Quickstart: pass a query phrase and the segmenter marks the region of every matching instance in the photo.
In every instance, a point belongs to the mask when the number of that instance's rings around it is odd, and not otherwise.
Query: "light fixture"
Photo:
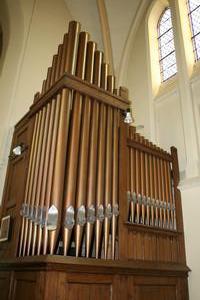
[[[134,121],[132,115],[131,110],[132,109],[128,108],[125,113],[124,123],[130,124],[134,122],[132,121]]]

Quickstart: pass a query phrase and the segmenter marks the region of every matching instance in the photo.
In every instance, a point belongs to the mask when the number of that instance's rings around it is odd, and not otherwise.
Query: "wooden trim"
[[[77,91],[81,94],[86,95],[99,101],[106,104],[119,108],[125,111],[130,104],[130,101],[118,96],[114,95],[113,94],[85,81],[79,78],[68,73],[64,73],[64,75],[55,83],[53,87],[49,89],[46,93],[39,98],[37,102],[30,107],[30,112],[29,116],[33,115],[51,100],[61,89],[66,88]]]
[[[148,226],[141,224],[134,224],[129,222],[125,222],[125,224],[128,228],[129,230],[134,231],[142,231],[149,234],[151,233],[160,234],[164,236],[166,235],[169,236],[177,236],[182,234],[182,232],[180,231],[170,230],[162,228],[160,228],[152,226]]]
[[[170,154],[163,152],[163,153],[158,150],[150,148],[151,147],[142,144],[138,142],[132,140],[128,138],[127,141],[127,146],[130,147],[134,148],[139,150],[150,154],[165,160],[171,162],[172,162],[172,158]]]
[[[0,271],[11,270],[18,270],[22,271],[27,270],[62,270],[66,272],[73,272],[77,271],[81,273],[88,273],[119,274],[125,274],[140,275],[144,274],[159,275],[163,274],[170,276],[187,276],[190,270],[187,266],[183,264],[165,263],[160,263],[143,261],[125,260],[120,261],[120,260],[115,261],[111,260],[94,259],[90,259],[71,257],[58,256],[54,255],[45,255],[47,256],[24,257],[16,258],[12,260],[5,260],[0,261]]]

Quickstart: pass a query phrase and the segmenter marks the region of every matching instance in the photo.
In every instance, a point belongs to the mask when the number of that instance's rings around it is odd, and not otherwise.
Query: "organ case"
[[[134,295],[136,299],[157,299],[188,299],[187,284],[187,276],[188,270],[185,259],[183,225],[180,193],[178,189],[179,177],[177,151],[173,146],[170,153],[161,149],[136,132],[135,127],[125,123],[130,104],[127,90],[123,88],[116,89],[114,76],[109,73],[109,66],[104,60],[103,53],[97,49],[97,44],[89,40],[89,33],[80,32],[80,24],[72,20],[69,25],[69,29],[53,58],[52,64],[43,83],[41,92],[36,94],[33,103],[25,117],[16,125],[10,154],[4,191],[2,217],[11,216],[11,240],[0,243],[1,269],[0,285],[6,285],[4,299],[47,299],[80,299],[99,299],[128,299]]]

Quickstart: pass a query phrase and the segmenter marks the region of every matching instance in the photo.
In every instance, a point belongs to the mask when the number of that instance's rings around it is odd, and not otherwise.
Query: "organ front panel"
[[[69,294],[70,299],[78,299],[80,290],[84,299],[92,299],[92,295],[105,292],[105,299],[121,299],[122,289],[127,290],[126,299],[133,294],[137,295],[137,276],[142,276],[157,288],[151,299],[160,299],[159,280],[155,282],[155,276],[160,276],[163,284],[167,286],[168,276],[178,276],[173,284],[178,291],[182,285],[185,297],[180,296],[176,299],[187,299],[187,269],[185,261],[183,226],[180,193],[178,189],[179,177],[177,151],[173,146],[170,153],[158,147],[137,132],[135,127],[126,123],[131,121],[127,88],[116,88],[114,75],[109,73],[109,66],[104,59],[103,52],[98,50],[95,42],[91,41],[88,33],[81,30],[79,22],[72,21],[48,69],[41,91],[35,94],[34,100],[28,112],[15,128],[5,184],[3,199],[2,218],[10,217],[10,234],[8,240],[0,242],[0,268],[8,273],[2,275],[2,282],[8,283],[9,276],[13,276],[8,299],[19,299],[23,286],[29,296],[28,282],[32,282],[31,296],[38,297],[37,289],[41,288],[41,295],[56,295],[53,299],[68,299],[63,294]],[[70,287],[74,281],[73,290],[63,292],[62,288],[65,281]],[[175,292],[169,288],[166,292],[166,299]],[[59,275],[56,286],[47,283],[55,279]],[[83,277],[79,275],[77,270],[81,270]],[[87,286],[94,285],[94,291]],[[24,283],[18,286],[18,280]],[[142,299],[139,293],[136,299]],[[34,275],[29,273],[34,268]],[[48,273],[53,269],[55,273]]]

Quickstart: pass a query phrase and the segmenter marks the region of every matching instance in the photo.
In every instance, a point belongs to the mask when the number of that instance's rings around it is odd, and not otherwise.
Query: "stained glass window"
[[[200,0],[189,0],[187,1],[188,5],[189,15],[191,27],[192,34],[193,50],[194,48],[195,57],[196,61],[200,59]]]
[[[158,23],[158,34],[159,54],[160,70],[161,74],[162,82],[166,81],[168,79],[173,76],[177,73],[177,69],[176,58],[174,40],[173,28],[172,23],[171,12],[170,8],[167,8],[162,14]]]

